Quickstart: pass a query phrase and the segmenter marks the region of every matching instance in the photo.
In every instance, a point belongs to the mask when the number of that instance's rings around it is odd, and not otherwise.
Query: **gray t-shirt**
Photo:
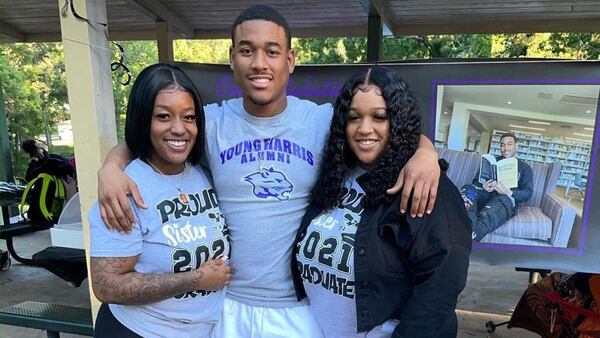
[[[395,326],[394,321],[377,326],[368,332],[357,333],[357,322],[355,298],[354,249],[355,236],[363,209],[362,202],[365,193],[355,179],[365,171],[357,167],[352,173],[344,185],[345,194],[338,207],[322,213],[313,219],[307,229],[305,238],[298,244],[299,248],[297,256],[306,293],[310,302],[310,310],[322,329],[325,337],[330,338],[390,338]]]
[[[93,206],[88,216],[90,224],[90,257],[128,257],[137,256],[135,271],[142,273],[167,274],[193,270],[207,260],[223,255],[229,255],[228,233],[216,199],[216,195],[205,173],[187,164],[184,171],[182,190],[189,198],[189,203],[185,205],[179,201],[177,187],[181,181],[181,175],[163,176],[156,172],[145,162],[136,159],[125,169],[125,173],[135,181],[149,209],[141,209],[132,204],[137,223],[130,235],[123,235],[108,230],[101,219],[98,204]],[[195,337],[206,336],[207,330],[220,319],[225,291],[210,292],[199,290],[153,303],[141,305],[125,305],[109,304],[111,311],[120,322],[133,331],[145,337]]]
[[[295,294],[289,265],[295,236],[308,203],[309,194],[318,172],[318,165],[331,120],[332,108],[329,104],[319,106],[312,102],[288,96],[286,109],[282,113],[270,118],[257,118],[244,111],[241,98],[225,101],[220,105],[213,104],[205,107],[206,117],[207,157],[222,210],[227,220],[233,250],[230,256],[230,263],[235,275],[227,291],[227,297],[250,305],[270,307],[286,307],[298,305]]]

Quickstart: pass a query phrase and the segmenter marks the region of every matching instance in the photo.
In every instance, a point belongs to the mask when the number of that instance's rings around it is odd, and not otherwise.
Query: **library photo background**
[[[471,153],[500,155],[500,135],[507,132],[513,133],[519,138],[517,157],[528,162],[534,171],[534,195],[537,200],[522,204],[516,216],[530,212],[530,219],[510,220],[481,242],[537,246],[549,246],[574,248],[579,245],[591,156],[600,85],[560,84],[452,84],[437,86],[435,145],[438,149]],[[559,205],[562,213],[575,215],[566,219],[556,219],[556,207],[548,204]],[[547,223],[544,227],[536,221]],[[557,240],[561,235],[564,240]]]

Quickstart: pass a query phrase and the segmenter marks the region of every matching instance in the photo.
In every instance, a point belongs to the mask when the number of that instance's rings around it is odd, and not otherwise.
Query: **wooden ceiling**
[[[573,0],[569,1],[549,0],[522,1],[510,0],[313,0],[285,0],[260,2],[245,0],[197,1],[190,0],[106,0],[109,34],[111,40],[139,40],[156,38],[156,22],[166,21],[178,38],[202,39],[207,38],[229,38],[230,25],[241,10],[255,3],[262,3],[271,5],[281,12],[289,22],[294,36],[303,37],[344,36],[366,36],[369,13],[378,15],[394,35],[414,35],[474,33],[561,32],[600,32],[600,0]],[[1,0],[0,5],[0,37],[2,42],[27,42],[60,41],[60,9],[67,0]],[[73,0],[76,10],[83,0]]]

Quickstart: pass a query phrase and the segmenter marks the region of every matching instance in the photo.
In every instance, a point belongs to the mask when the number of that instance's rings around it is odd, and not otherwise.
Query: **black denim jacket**
[[[462,199],[456,187],[442,171],[436,201],[432,214],[419,218],[414,218],[399,212],[400,194],[389,204],[363,210],[355,237],[354,253],[355,295],[358,332],[368,331],[389,319],[400,319],[392,337],[447,337],[456,336],[456,322],[455,309],[458,295],[465,286],[471,246],[471,228]],[[296,293],[299,300],[306,297],[296,258],[297,249],[311,221],[324,211],[312,204],[307,210],[296,237],[291,266]]]

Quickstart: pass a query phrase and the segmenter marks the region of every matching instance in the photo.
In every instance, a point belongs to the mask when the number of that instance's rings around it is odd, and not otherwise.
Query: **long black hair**
[[[421,123],[417,101],[405,82],[393,71],[385,67],[375,66],[355,75],[344,84],[336,101],[328,138],[325,146],[319,174],[317,181],[311,192],[310,202],[330,210],[337,206],[344,193],[344,182],[348,177],[352,167],[357,166],[357,159],[347,143],[345,131],[348,120],[349,107],[356,92],[369,86],[376,86],[380,89],[387,106],[387,115],[390,122],[390,137],[388,143],[374,168],[366,173],[361,185],[366,194],[362,201],[365,206],[373,206],[392,199],[385,193],[396,181],[400,171],[417,149],[421,133]]]
[[[145,68],[138,76],[134,83],[128,100],[125,130],[125,141],[134,158],[138,157],[145,161],[150,157],[152,145],[150,138],[150,131],[155,99],[159,92],[164,89],[180,89],[186,91],[192,96],[195,108],[196,122],[198,133],[193,147],[188,158],[189,162],[193,164],[198,162],[204,148],[204,113],[202,101],[197,89],[190,78],[178,67],[170,64],[158,63]]]

